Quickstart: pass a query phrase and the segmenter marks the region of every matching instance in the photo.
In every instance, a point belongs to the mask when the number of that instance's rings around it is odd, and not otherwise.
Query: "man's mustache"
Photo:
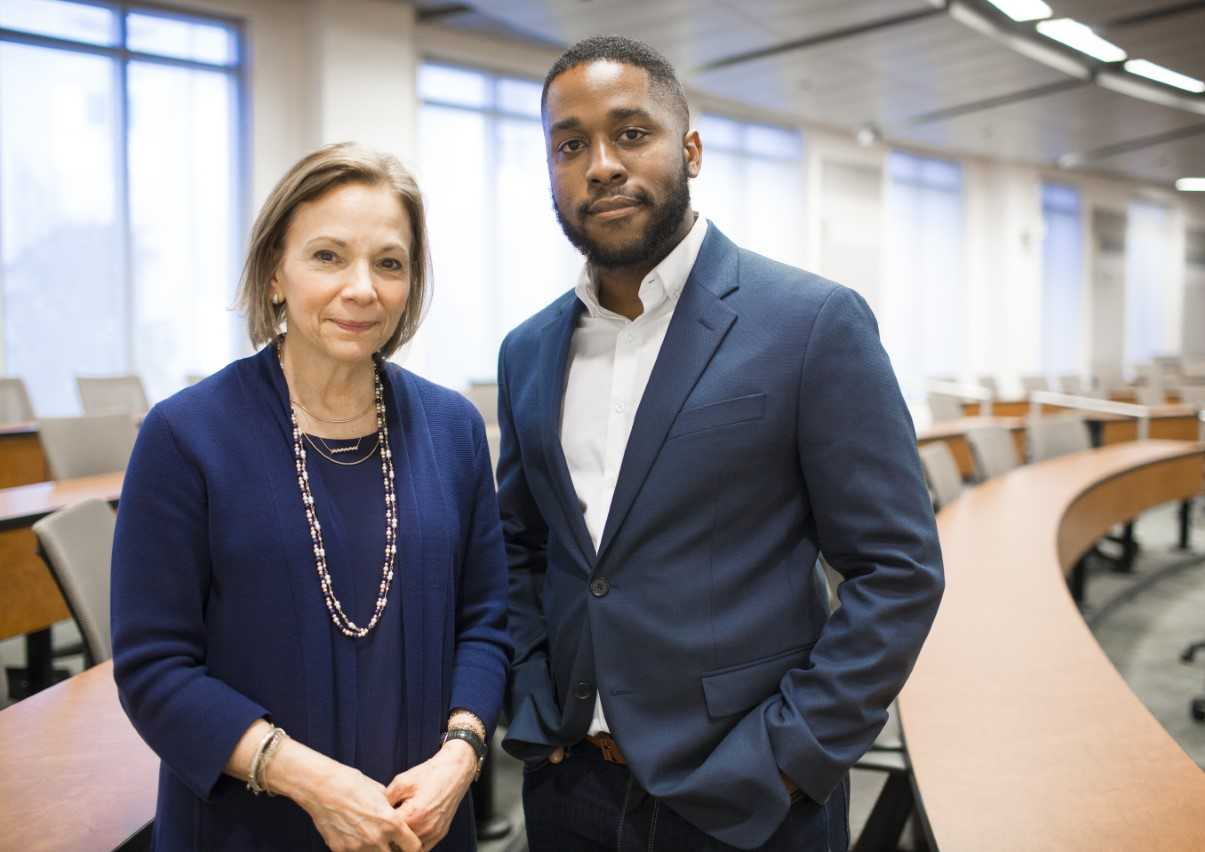
[[[630,193],[614,193],[596,198],[580,204],[577,210],[580,217],[584,217],[593,212],[593,207],[603,201],[623,200],[642,205],[651,205],[653,200],[650,194],[644,190],[637,190]]]

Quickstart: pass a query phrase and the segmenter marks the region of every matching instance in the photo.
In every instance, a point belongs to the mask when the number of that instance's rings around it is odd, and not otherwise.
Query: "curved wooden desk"
[[[109,850],[118,847],[152,821],[155,809],[159,760],[137,734],[119,705],[111,662],[107,662],[0,711],[0,751],[4,765],[0,773],[0,848],[16,850]]]
[[[1107,447],[1021,468],[964,493],[937,516],[947,577],[945,597],[931,634],[898,703],[918,797],[939,849],[972,852],[1144,850],[1205,850],[1205,774],[1178,746],[1131,691],[1100,648],[1070,598],[1063,575],[1105,530],[1157,504],[1188,498],[1200,491],[1205,473],[1205,444],[1150,440]]]

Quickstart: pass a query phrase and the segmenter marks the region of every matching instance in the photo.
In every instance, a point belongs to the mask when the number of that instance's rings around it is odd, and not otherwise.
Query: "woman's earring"
[[[280,305],[282,301],[281,296],[277,293],[273,293],[271,296],[271,303],[274,305]]]

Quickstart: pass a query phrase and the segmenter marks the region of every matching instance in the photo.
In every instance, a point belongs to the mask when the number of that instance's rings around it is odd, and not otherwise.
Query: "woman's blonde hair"
[[[337,187],[357,183],[373,186],[385,185],[394,192],[409,217],[412,233],[410,252],[410,289],[407,303],[397,327],[379,351],[386,357],[413,337],[418,328],[427,299],[430,274],[429,247],[422,196],[415,179],[396,157],[354,143],[346,142],[324,146],[296,163],[274,188],[263,205],[252,228],[247,255],[239,285],[238,308],[246,314],[249,335],[253,344],[258,347],[274,339],[280,331],[285,312],[284,304],[274,305],[271,300],[271,282],[282,257],[287,231],[295,210],[302,204],[315,200]]]

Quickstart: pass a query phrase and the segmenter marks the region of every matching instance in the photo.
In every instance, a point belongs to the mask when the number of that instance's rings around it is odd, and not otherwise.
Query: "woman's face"
[[[271,284],[273,295],[284,299],[288,330],[288,345],[293,355],[347,363],[367,360],[384,345],[396,328],[406,306],[410,289],[412,230],[409,216],[391,188],[354,183],[341,186],[297,208],[287,231],[282,256]]]

